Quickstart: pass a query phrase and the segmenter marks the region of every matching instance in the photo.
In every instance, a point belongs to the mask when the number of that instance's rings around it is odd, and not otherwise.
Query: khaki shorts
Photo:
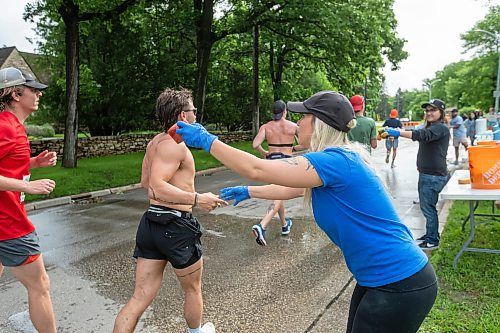
[[[468,142],[466,136],[459,138],[453,138],[453,146],[455,147],[459,147],[461,143],[462,144],[466,146],[468,146]]]

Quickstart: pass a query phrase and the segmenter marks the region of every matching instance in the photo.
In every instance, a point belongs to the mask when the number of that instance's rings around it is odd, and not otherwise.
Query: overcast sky
[[[389,94],[394,95],[398,88],[409,90],[415,88],[422,88],[422,80],[434,77],[435,73],[447,64],[464,59],[470,59],[470,54],[462,55],[462,43],[460,39],[460,35],[473,27],[476,22],[484,18],[487,12],[487,4],[500,4],[500,0],[395,0],[394,10],[399,24],[397,30],[400,37],[406,39],[405,50],[409,53],[409,57],[400,64],[400,70],[393,72],[388,65],[384,70],[386,77],[386,89]],[[15,46],[21,51],[34,52],[34,46],[29,43],[26,38],[37,39],[36,34],[32,31],[33,26],[23,21],[22,14],[26,3],[37,1],[17,0],[0,0],[0,8],[2,8],[2,18],[0,22],[0,46]]]
[[[464,33],[472,28],[476,22],[482,20],[488,12],[487,4],[500,4],[500,0],[395,0],[394,10],[398,23],[397,31],[399,36],[407,41],[404,48],[409,54],[408,58],[401,63],[398,71],[390,71],[390,66],[386,66],[384,73],[386,77],[386,87],[389,94],[394,95],[398,88],[409,90],[415,88],[422,88],[422,80],[434,77],[435,73],[440,70],[446,65],[457,61],[470,59],[471,54],[462,54],[463,49],[460,34]]]

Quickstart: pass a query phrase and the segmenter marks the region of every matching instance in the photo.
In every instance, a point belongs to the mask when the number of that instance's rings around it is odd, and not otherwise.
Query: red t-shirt
[[[0,112],[0,175],[4,177],[22,180],[29,180],[30,147],[24,127],[19,121],[15,115],[8,111]],[[0,191],[0,241],[17,238],[29,234],[35,230],[34,226],[28,219],[24,206],[24,193],[11,191]]]

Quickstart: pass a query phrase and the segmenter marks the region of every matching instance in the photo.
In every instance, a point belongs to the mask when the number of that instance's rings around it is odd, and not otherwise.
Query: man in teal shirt
[[[371,154],[371,149],[377,148],[376,131],[376,126],[375,122],[372,118],[366,117],[364,115],[365,106],[363,97],[359,95],[355,95],[349,98],[355,112],[356,120],[357,122],[356,127],[352,128],[348,133],[348,137],[350,141],[356,141],[362,144]]]

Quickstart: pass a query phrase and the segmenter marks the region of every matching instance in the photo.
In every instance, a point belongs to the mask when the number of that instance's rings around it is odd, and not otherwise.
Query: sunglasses
[[[193,112],[196,116],[197,111],[197,108],[192,108],[194,109],[187,109],[181,110],[184,112]]]

